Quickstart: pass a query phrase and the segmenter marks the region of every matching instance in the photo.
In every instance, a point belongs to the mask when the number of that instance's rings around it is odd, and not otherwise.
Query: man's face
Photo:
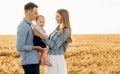
[[[38,15],[38,9],[36,8],[32,8],[34,9],[30,11],[30,15],[29,16],[32,21],[36,20],[36,18]]]

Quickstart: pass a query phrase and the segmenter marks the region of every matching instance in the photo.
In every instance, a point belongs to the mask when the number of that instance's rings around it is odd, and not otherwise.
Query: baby
[[[34,41],[33,41],[35,46],[41,46],[42,48],[46,48],[47,46],[47,49],[40,53],[40,61],[41,65],[43,65],[52,66],[50,62],[49,61],[48,49],[49,49],[47,45],[43,42],[42,41],[40,37],[36,36],[34,36]],[[45,19],[43,15],[39,15],[36,19],[36,25],[34,25],[33,29],[39,30],[37,31],[41,33],[44,34],[45,34],[45,30],[43,29],[45,21]]]

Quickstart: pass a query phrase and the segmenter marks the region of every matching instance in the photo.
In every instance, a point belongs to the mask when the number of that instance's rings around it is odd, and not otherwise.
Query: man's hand
[[[46,45],[46,48],[49,49],[49,47],[50,46]]]
[[[40,46],[39,51],[40,53],[45,51],[45,48],[41,48]]]
[[[43,52],[44,50],[45,49],[39,46],[33,46],[32,49],[34,50],[38,50],[38,52]]]

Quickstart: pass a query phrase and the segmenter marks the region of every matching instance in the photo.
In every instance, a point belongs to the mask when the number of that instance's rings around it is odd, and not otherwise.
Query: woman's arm
[[[51,38],[51,40],[47,38],[48,39],[43,39],[43,43],[44,41],[45,43],[46,44],[50,47],[48,48],[54,49],[54,50],[59,48],[65,41],[68,41],[66,40],[70,37],[70,33],[67,29],[66,32],[65,31],[64,36],[60,33],[53,35],[54,36],[52,40]]]

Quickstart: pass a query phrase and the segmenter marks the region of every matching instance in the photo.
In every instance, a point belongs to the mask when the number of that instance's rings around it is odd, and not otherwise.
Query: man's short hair
[[[34,3],[30,2],[26,4],[25,3],[24,9],[25,11],[30,10],[31,10],[35,7],[38,8],[38,6]]]

